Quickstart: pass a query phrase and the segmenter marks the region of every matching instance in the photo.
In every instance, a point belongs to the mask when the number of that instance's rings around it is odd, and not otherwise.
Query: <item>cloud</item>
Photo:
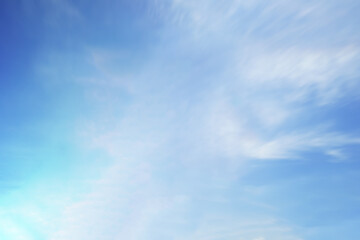
[[[130,239],[139,239],[144,237],[144,231],[148,231],[152,221],[170,204],[171,200],[161,196],[158,196],[151,181],[151,177],[147,166],[135,166],[129,167],[123,166],[124,164],[119,162],[117,166],[113,166],[107,171],[103,175],[99,180],[92,185],[92,190],[79,201],[66,206],[61,217],[61,221],[60,226],[56,232],[52,233],[50,239],[58,240],[67,239],[81,239],[85,238],[90,239],[116,239],[120,237]]]
[[[324,104],[331,103],[345,93],[349,93],[355,82],[358,75],[357,67],[359,58],[359,50],[355,47],[347,46],[341,49],[318,50],[296,49],[291,48],[282,50],[273,51],[268,54],[266,50],[262,50],[259,54],[252,52],[251,55],[244,58],[239,65],[240,71],[240,78],[243,78],[246,83],[257,85],[268,90],[272,89],[274,91],[279,90],[288,95],[285,99],[299,101],[309,100],[310,96],[315,94],[315,100],[320,104]]]
[[[324,152],[328,152],[335,147],[339,147],[351,144],[360,144],[360,139],[340,132],[335,132],[324,127],[316,129],[308,127],[302,130],[289,128],[284,132],[284,125],[276,126],[267,124],[269,117],[265,116],[261,113],[259,117],[262,118],[260,124],[254,124],[254,117],[248,112],[241,110],[237,110],[235,107],[225,103],[214,107],[208,116],[204,130],[205,138],[209,140],[208,143],[211,149],[216,149],[226,155],[231,157],[240,156],[247,158],[264,159],[291,159],[301,157],[301,153],[318,149]],[[264,127],[273,131],[272,135],[262,130]],[[275,112],[269,112],[270,116],[270,121],[273,121],[271,114],[278,114]],[[334,157],[339,155],[332,154]]]

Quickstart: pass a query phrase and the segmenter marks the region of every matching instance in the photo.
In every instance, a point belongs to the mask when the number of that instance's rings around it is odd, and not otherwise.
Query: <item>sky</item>
[[[297,240],[324,240],[355,239],[360,236],[360,31],[360,2],[355,0],[195,0],[1,0],[0,8],[0,239],[7,240]]]

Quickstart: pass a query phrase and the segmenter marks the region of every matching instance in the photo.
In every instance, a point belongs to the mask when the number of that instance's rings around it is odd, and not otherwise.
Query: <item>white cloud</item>
[[[115,166],[113,165],[103,173],[101,178],[92,184],[89,192],[81,197],[81,199],[66,206],[61,216],[61,220],[57,230],[50,234],[50,239],[57,240],[74,239],[115,239],[119,238],[134,239],[143,239],[149,231],[153,221],[166,212],[168,208],[177,203],[177,198],[170,198],[161,194],[153,183],[151,169],[144,163],[138,165],[123,161],[119,161]]]
[[[253,122],[253,118],[249,113],[240,109],[240,111],[226,103],[219,106],[215,106],[207,119],[204,132],[211,148],[222,152],[228,156],[234,157],[234,156],[259,159],[288,159],[299,158],[302,152],[317,150],[327,153],[335,147],[339,147],[351,144],[360,144],[360,138],[353,137],[339,132],[333,132],[327,128],[321,128],[317,129],[313,127],[299,131],[290,129],[284,132],[282,126],[271,126],[275,130],[275,134],[269,134],[263,131],[257,124]],[[265,116],[260,115],[265,121],[270,118]],[[266,122],[264,127],[272,129]],[[276,112],[269,112],[271,120],[271,114],[276,114]],[[340,155],[331,154],[335,157]],[[261,121],[260,126],[264,123]]]
[[[239,68],[241,72],[240,78],[248,84],[254,84],[261,88],[266,88],[269,92],[271,89],[275,91],[279,89],[289,95],[287,99],[291,100],[291,96],[295,96],[295,100],[299,100],[303,101],[310,98],[314,91],[317,97],[317,101],[321,104],[331,103],[333,100],[337,100],[339,96],[349,91],[353,85],[352,82],[358,74],[357,69],[357,63],[359,56],[359,52],[357,48],[351,46],[340,49],[318,50],[296,49],[292,48],[283,50],[273,51],[266,54],[267,50],[253,52],[241,61]]]

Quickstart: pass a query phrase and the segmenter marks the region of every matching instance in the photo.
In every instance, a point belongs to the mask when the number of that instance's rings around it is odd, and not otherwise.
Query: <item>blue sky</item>
[[[359,2],[352,0],[285,1],[279,0],[196,0],[95,0],[90,2],[82,0],[5,0],[0,2],[0,171],[0,239],[8,240],[114,240],[323,240],[356,239],[360,234],[360,161],[360,57]]]

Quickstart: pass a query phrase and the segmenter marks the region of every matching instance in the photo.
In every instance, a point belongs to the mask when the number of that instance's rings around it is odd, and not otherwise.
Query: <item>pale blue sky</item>
[[[0,239],[9,240],[281,240],[323,240],[356,239],[360,234],[360,146],[360,57],[359,2],[354,0],[283,1],[279,0],[193,0],[96,0],[91,2],[83,0],[5,0],[0,3],[0,174]]]

